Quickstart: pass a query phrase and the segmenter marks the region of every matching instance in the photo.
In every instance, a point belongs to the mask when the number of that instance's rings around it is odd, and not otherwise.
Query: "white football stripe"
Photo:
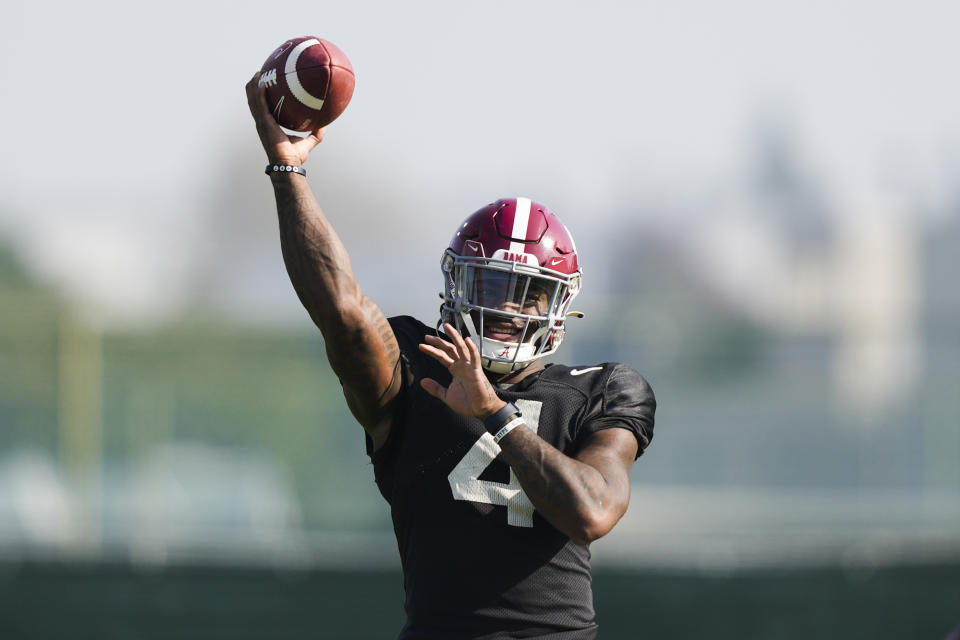
[[[292,95],[299,101],[308,107],[317,110],[323,109],[324,100],[316,97],[307,92],[300,82],[296,68],[297,61],[302,52],[308,48],[320,44],[319,40],[314,38],[306,40],[298,44],[290,53],[285,64],[285,76]]]
[[[527,231],[531,206],[531,200],[528,198],[518,197],[515,211],[515,215],[511,235],[512,238],[525,238]],[[510,247],[510,251],[514,253],[524,253],[525,244],[520,242],[511,242]]]

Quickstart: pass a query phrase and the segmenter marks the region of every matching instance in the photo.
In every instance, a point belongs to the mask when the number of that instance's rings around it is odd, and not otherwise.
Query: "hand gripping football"
[[[280,125],[293,131],[313,131],[332,122],[344,111],[352,96],[355,83],[354,71],[346,55],[329,41],[310,36],[289,39],[271,53],[261,69],[259,84],[266,87],[266,99],[272,113]]]

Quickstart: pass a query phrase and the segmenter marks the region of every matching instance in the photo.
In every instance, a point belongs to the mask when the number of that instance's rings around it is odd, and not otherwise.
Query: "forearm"
[[[374,440],[382,444],[389,430],[389,406],[399,389],[399,347],[389,324],[380,309],[362,293],[353,273],[347,251],[317,203],[304,175],[292,172],[270,173],[276,199],[282,252],[287,271],[298,297],[323,335],[329,361],[342,384],[350,409]],[[264,149],[271,164],[302,166],[310,153],[323,138],[324,129],[318,129],[305,136],[289,136],[279,125],[271,114],[265,98],[266,87],[258,82],[261,74],[257,73],[245,84],[248,104]]]
[[[289,277],[299,298],[315,323],[325,333],[337,324],[344,311],[358,309],[362,303],[362,294],[354,276],[348,254],[339,237],[322,212],[304,177],[288,173],[270,175],[275,195],[279,224],[282,254]]]
[[[364,424],[376,418],[382,394],[391,381],[398,361],[399,350],[389,324],[377,305],[363,294],[355,278],[347,251],[330,223],[322,212],[304,177],[291,174],[271,175],[277,205],[282,253],[289,277],[300,300],[324,336],[327,354],[332,368],[347,388],[357,389],[361,399],[357,406],[373,413],[371,418],[358,416]]]
[[[638,449],[637,439],[627,429],[609,428],[590,433],[575,458],[565,455],[540,437],[532,430],[522,426],[514,428],[499,440],[500,450],[535,509],[556,528],[577,543],[586,544],[606,534],[625,512],[629,498],[629,471]],[[497,414],[507,405],[496,394],[481,365],[482,359],[477,343],[461,335],[453,325],[448,323],[443,326],[451,340],[427,335],[419,348],[442,364],[454,378],[447,387],[429,377],[421,378],[421,387],[457,413],[487,421],[505,417]]]
[[[586,544],[606,534],[625,511],[629,488],[614,478],[607,478],[594,466],[565,455],[527,428],[516,428],[500,441],[502,454],[538,512],[557,529],[579,544]]]

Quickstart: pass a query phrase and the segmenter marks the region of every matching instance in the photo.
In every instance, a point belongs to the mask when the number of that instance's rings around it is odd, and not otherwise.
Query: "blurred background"
[[[436,319],[440,254],[461,219],[497,197],[525,195],[551,206],[577,238],[586,284],[559,359],[574,364],[624,360],[648,377],[659,399],[655,440],[634,468],[631,509],[610,536],[594,544],[596,604],[605,638],[943,638],[960,620],[960,86],[955,80],[960,9],[952,2],[650,2],[320,3],[282,6],[247,2],[51,2],[5,5],[0,44],[7,68],[0,167],[0,633],[5,637],[393,637],[402,622],[402,591],[388,508],[376,490],[360,431],[345,408],[318,334],[292,292],[280,256],[272,194],[242,87],[277,45],[300,34],[326,37],[347,52],[358,74],[355,98],[308,163],[311,184],[350,251],[361,285],[386,313]]]

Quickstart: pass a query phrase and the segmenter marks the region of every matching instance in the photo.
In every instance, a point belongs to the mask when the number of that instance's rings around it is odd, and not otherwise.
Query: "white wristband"
[[[518,417],[505,424],[494,436],[495,443],[499,443],[504,437],[514,429],[525,424],[525,423],[522,417]]]

